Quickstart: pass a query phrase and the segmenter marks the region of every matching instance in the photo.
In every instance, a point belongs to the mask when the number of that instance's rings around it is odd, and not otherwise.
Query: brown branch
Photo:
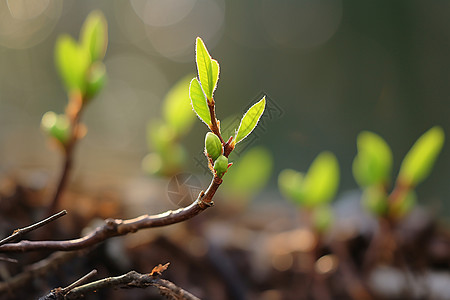
[[[23,252],[39,250],[52,250],[69,251],[81,249],[92,246],[112,237],[125,235],[129,233],[133,233],[141,229],[165,226],[181,222],[192,218],[213,205],[212,199],[215,193],[222,182],[222,178],[214,177],[210,184],[206,193],[202,191],[194,202],[187,207],[172,211],[172,210],[156,215],[143,215],[136,218],[127,220],[117,219],[107,219],[103,225],[97,228],[89,234],[83,237],[77,239],[57,241],[30,241],[24,240],[17,243],[6,244],[0,247],[0,252]]]
[[[59,252],[51,254],[49,257],[35,263],[31,265],[27,266],[23,272],[11,278],[4,282],[0,282],[0,295],[5,294],[19,288],[23,286],[32,279],[38,276],[41,276],[49,273],[49,271],[55,269],[62,264],[67,261],[77,256],[83,255],[87,251],[75,251],[71,252]]]
[[[20,237],[29,232],[30,232],[47,224],[67,214],[67,210],[63,210],[43,220],[26,227],[19,229],[17,229],[9,236],[0,241],[0,246],[5,244]]]
[[[150,286],[156,287],[160,290],[161,294],[165,296],[169,299],[182,300],[200,300],[200,299],[179,287],[169,281],[161,279],[156,276],[148,274],[141,274],[135,271],[131,271],[123,275],[115,277],[109,277],[80,286],[73,289],[62,298],[61,299],[68,299],[66,300],[83,298],[85,295],[103,288],[114,287],[123,287],[146,288]],[[57,293],[56,289],[53,293]]]
[[[64,146],[64,161],[58,182],[55,190],[50,202],[49,211],[50,213],[54,213],[57,209],[60,201],[61,195],[63,191],[67,185],[70,174],[72,169],[73,161],[73,155],[75,147],[77,141],[80,137],[80,122],[81,116],[83,109],[83,104],[85,101],[82,94],[78,92],[75,92],[69,95],[69,101],[65,112],[70,122],[70,136],[68,142]]]
[[[11,263],[18,263],[18,260],[6,257],[0,257],[0,261],[3,261]]]

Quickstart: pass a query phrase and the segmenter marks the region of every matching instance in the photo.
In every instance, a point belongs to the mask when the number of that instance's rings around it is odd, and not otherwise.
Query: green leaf
[[[230,192],[240,198],[248,199],[260,191],[267,183],[271,175],[273,168],[273,159],[271,153],[266,148],[260,147],[254,147],[245,152],[233,166],[229,170],[227,174],[227,179],[223,182],[225,192]]]
[[[200,37],[197,37],[196,42],[196,62],[198,71],[198,75],[200,80],[201,86],[206,96],[209,100],[213,98],[213,93],[215,89],[218,80],[219,70],[219,66],[218,62],[212,59],[204,43]]]
[[[197,115],[208,127],[211,123],[211,117],[208,106],[206,98],[203,91],[197,78],[195,78],[190,82],[189,95],[191,100],[191,104],[193,109]]]
[[[239,143],[241,141],[251,133],[257,125],[260,118],[264,111],[266,101],[264,96],[260,101],[255,104],[246,112],[241,120],[239,127],[236,134],[236,143]]]
[[[85,50],[89,53],[92,62],[103,59],[106,52],[108,42],[107,23],[105,18],[101,11],[94,11],[89,14],[84,23],[81,31],[80,38],[80,43]]]
[[[88,52],[86,52],[84,48],[80,47],[74,39],[67,35],[61,35],[57,41],[55,51],[55,59],[57,68],[62,78],[67,90],[70,92],[77,90],[83,93],[85,90],[87,70],[90,63],[90,56]]]
[[[357,138],[357,144],[358,152],[353,162],[353,175],[358,184],[363,187],[371,185],[378,185],[376,184],[386,185],[389,181],[392,168],[392,153],[387,143],[378,135],[374,133],[366,131],[362,131]]]
[[[304,178],[304,174],[291,169],[285,169],[278,175],[278,186],[281,193],[287,198],[294,201],[299,204],[303,204],[304,199],[303,182]]]
[[[311,207],[321,205],[330,201],[335,196],[339,182],[339,166],[336,158],[333,153],[325,151],[318,155],[311,165],[304,179],[304,189],[305,205],[306,205]]]
[[[103,63],[99,62],[95,62],[95,63],[91,65],[88,71],[86,78],[86,97],[84,97],[88,100],[91,99],[95,96],[101,91],[105,84],[106,80],[106,69]]]
[[[423,181],[430,173],[433,166],[443,146],[445,137],[442,128],[438,126],[435,126],[422,135],[414,144],[405,157],[402,163],[399,174],[399,179],[401,183],[412,187]]]
[[[173,128],[177,135],[182,135],[189,131],[196,117],[192,113],[192,108],[189,102],[189,87],[192,76],[188,75],[177,82],[170,90],[166,95],[163,101],[163,114],[165,119],[169,125]]]
[[[220,69],[218,61],[211,59],[212,69],[212,77],[213,89],[211,93],[211,98],[217,86],[217,81],[218,83]]]

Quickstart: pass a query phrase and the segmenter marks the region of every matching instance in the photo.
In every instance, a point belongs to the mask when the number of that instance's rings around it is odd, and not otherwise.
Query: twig
[[[135,232],[142,229],[165,226],[181,222],[191,218],[197,215],[213,205],[212,199],[215,193],[222,182],[222,178],[214,177],[210,184],[206,193],[202,191],[194,202],[187,207],[172,211],[172,210],[156,215],[143,215],[136,218],[127,220],[117,219],[107,219],[103,225],[97,228],[92,232],[84,237],[72,240],[52,241],[30,241],[24,240],[17,243],[6,244],[0,247],[0,252],[24,252],[38,250],[52,250],[69,251],[81,249],[97,244],[111,237],[120,236]]]
[[[13,263],[18,263],[18,260],[6,257],[0,257],[0,261],[3,261]]]
[[[75,257],[86,253],[86,251],[74,251],[72,252],[61,252],[53,253],[48,257],[29,266],[27,266],[23,273],[21,273],[11,278],[4,282],[0,282],[0,295],[11,291],[21,287],[27,283],[30,280],[40,275],[47,274],[51,269],[55,269],[62,264],[67,261]]]
[[[88,281],[91,277],[98,273],[95,269],[90,272],[81,278],[77,280],[76,281],[65,288],[57,288],[51,291],[46,295],[42,297],[39,298],[39,300],[64,300],[66,294],[76,287],[81,285]]]
[[[80,286],[85,283],[92,277],[97,274],[97,270],[95,269],[93,270],[81,278],[77,280],[65,288],[62,288],[61,291],[63,294],[67,293],[76,287]]]
[[[50,202],[49,211],[50,213],[54,213],[57,210],[61,195],[67,184],[72,167],[73,161],[73,155],[75,147],[77,141],[80,137],[80,122],[81,116],[83,109],[83,103],[86,101],[80,93],[72,93],[69,97],[69,102],[66,108],[66,114],[69,119],[70,123],[70,134],[69,141],[64,146],[64,161],[58,183],[55,190]]]
[[[67,210],[63,210],[43,220],[26,227],[19,229],[17,229],[9,236],[0,241],[0,246],[5,244],[13,240],[18,238],[27,233],[45,225],[67,214]]]
[[[83,297],[87,294],[100,289],[110,287],[125,287],[146,288],[150,286],[155,286],[160,290],[161,294],[165,296],[169,299],[182,300],[182,299],[191,300],[200,300],[200,299],[179,287],[169,281],[158,278],[158,276],[147,274],[141,274],[135,271],[131,271],[123,275],[115,277],[109,277],[80,286],[73,289],[61,299],[78,299]]]

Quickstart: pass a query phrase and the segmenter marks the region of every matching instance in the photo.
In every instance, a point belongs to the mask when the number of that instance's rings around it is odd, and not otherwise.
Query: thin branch
[[[6,257],[0,257],[0,261],[3,261],[13,263],[18,263],[18,260]]]
[[[62,287],[61,292],[65,294],[67,293],[76,287],[80,286],[84,284],[92,277],[97,274],[97,270],[95,269],[93,270],[81,278],[77,280],[65,288],[63,288]]]
[[[69,119],[70,123],[70,135],[69,140],[65,146],[64,144],[64,161],[59,179],[54,193],[50,202],[49,211],[51,213],[55,212],[57,209],[60,201],[61,195],[63,191],[67,185],[70,173],[71,173],[73,162],[73,155],[75,147],[77,140],[81,137],[79,136],[81,113],[82,115],[84,101],[83,96],[79,93],[72,93],[69,97],[69,101],[66,110],[66,114]]]
[[[68,299],[66,300],[83,298],[85,295],[103,288],[112,287],[123,287],[146,288],[150,286],[155,286],[160,290],[161,294],[167,297],[169,299],[184,300],[200,300],[200,299],[169,281],[161,279],[156,276],[148,274],[141,274],[135,271],[131,271],[123,275],[115,277],[109,277],[80,286],[73,289],[61,299]]]
[[[0,282],[0,295],[10,292],[23,286],[32,279],[38,276],[41,276],[45,274],[48,274],[50,270],[55,269],[62,264],[71,259],[78,256],[82,255],[86,253],[86,251],[74,251],[72,252],[61,252],[53,253],[48,257],[31,265],[27,266],[23,273],[21,273],[11,278],[4,282]]]
[[[80,238],[71,240],[55,241],[30,241],[24,240],[17,243],[6,244],[0,247],[0,252],[23,252],[39,250],[50,250],[69,251],[81,249],[92,246],[112,237],[125,235],[129,233],[133,233],[141,229],[165,226],[181,222],[192,218],[213,205],[212,199],[215,193],[222,182],[222,178],[214,177],[211,182],[206,193],[202,191],[194,202],[187,207],[172,211],[172,210],[156,215],[143,215],[136,218],[127,220],[117,219],[107,219],[103,225],[97,228],[89,234]]]
[[[25,234],[43,226],[67,214],[67,210],[63,210],[43,220],[26,227],[19,229],[17,229],[9,236],[0,241],[0,246],[5,244],[20,237]]]
[[[96,274],[97,274],[97,269],[96,271],[95,269],[90,272],[65,288],[57,288],[51,291],[47,294],[44,296],[39,298],[39,300],[63,300],[65,299],[65,295],[73,289],[85,283],[92,277]]]

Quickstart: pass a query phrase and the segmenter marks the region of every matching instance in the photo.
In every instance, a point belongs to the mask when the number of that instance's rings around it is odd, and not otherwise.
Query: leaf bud
[[[218,177],[221,178],[226,172],[228,168],[228,158],[222,155],[220,155],[216,160],[214,164],[214,169]]]
[[[205,151],[206,155],[214,161],[222,154],[223,154],[223,149],[222,144],[218,136],[211,132],[208,132],[205,137]]]

